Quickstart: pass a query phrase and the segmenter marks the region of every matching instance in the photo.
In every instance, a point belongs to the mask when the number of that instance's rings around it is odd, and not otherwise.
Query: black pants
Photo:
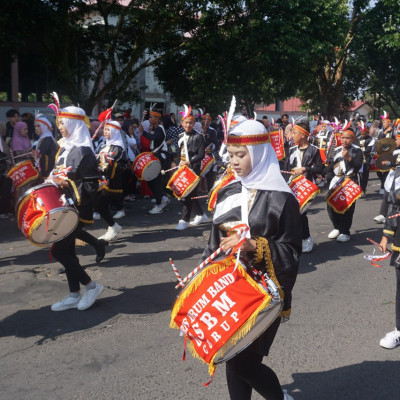
[[[309,237],[310,237],[309,223],[308,221],[307,212],[305,212],[299,217],[301,218],[302,230],[302,238],[303,240],[308,238]]]
[[[204,212],[203,212],[199,199],[192,199],[192,197],[196,197],[198,194],[198,185],[188,196],[184,198],[183,202],[182,217],[181,219],[187,222],[189,222],[193,210],[195,216],[199,216],[198,215],[202,216]]]
[[[396,322],[396,326],[397,330],[400,330],[400,269],[398,268],[395,269],[396,273],[396,303],[395,308]]]
[[[110,209],[110,197],[107,193],[103,193],[104,189],[102,191],[98,193],[96,199],[94,207],[94,210],[100,214],[100,215],[105,221],[109,227],[114,225],[115,222],[111,214]]]
[[[379,171],[378,170],[377,175],[381,183],[381,189],[384,189],[384,183],[389,173],[387,170],[387,172],[383,172]]]
[[[80,290],[80,284],[87,285],[91,280],[90,276],[85,271],[81,265],[75,251],[75,240],[82,230],[85,223],[79,222],[77,228],[67,237],[55,243],[52,252],[53,257],[64,266],[70,292],[76,292]]]
[[[370,165],[368,164],[363,164],[363,171],[361,175],[360,185],[363,192],[366,193],[367,186],[369,178],[369,173]]]
[[[280,323],[279,317],[267,330],[264,334],[251,345],[230,360],[226,362],[226,375],[230,400],[250,400],[253,388],[264,398],[270,400],[283,400],[283,393],[279,381],[273,370],[264,364],[262,364],[263,354],[259,351],[258,344],[260,338],[266,346],[264,354],[268,354],[269,349],[273,342]]]
[[[388,192],[385,190],[384,196],[383,196],[380,209],[380,215],[387,216],[388,208],[388,200],[389,192]]]
[[[147,183],[154,196],[156,200],[156,204],[159,205],[161,204],[161,201],[164,194],[164,190],[163,181],[161,173],[156,177],[156,178],[150,181],[147,181]]]
[[[329,217],[335,229],[339,230],[340,234],[350,235],[350,229],[352,224],[355,208],[356,202],[354,202],[350,208],[343,214],[336,213],[328,204],[327,209]]]

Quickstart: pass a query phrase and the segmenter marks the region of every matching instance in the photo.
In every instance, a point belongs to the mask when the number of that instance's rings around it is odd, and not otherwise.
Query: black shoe
[[[96,249],[97,254],[96,259],[96,263],[100,263],[103,259],[105,255],[106,251],[106,247],[108,244],[109,243],[102,239],[99,239],[98,241],[99,243],[97,248]]]

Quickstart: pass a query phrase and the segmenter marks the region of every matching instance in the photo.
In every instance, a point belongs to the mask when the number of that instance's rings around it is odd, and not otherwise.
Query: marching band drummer
[[[194,129],[195,121],[195,117],[188,111],[182,118],[181,124],[184,129],[183,141],[187,140],[186,145],[182,145],[181,150],[181,160],[180,165],[185,165],[189,167],[198,175],[200,174],[201,162],[205,155],[205,141],[203,135]],[[203,211],[198,199],[193,199],[190,197],[197,197],[198,186],[189,195],[183,199],[182,217],[175,228],[175,230],[184,230],[188,228],[189,222],[193,210],[195,215],[194,219],[189,224],[195,227],[201,223],[208,221],[208,217]],[[184,156],[182,156],[182,147],[185,152]],[[186,155],[186,148],[188,153]]]
[[[71,308],[78,308],[78,310],[85,310],[91,307],[104,289],[102,285],[93,281],[80,264],[75,251],[75,238],[81,237],[82,232],[91,237],[89,244],[99,241],[83,229],[83,225],[93,223],[93,210],[92,205],[97,195],[99,175],[93,147],[88,127],[85,122],[89,123],[87,116],[81,108],[71,106],[60,110],[57,119],[58,128],[63,138],[63,145],[57,157],[55,172],[66,174],[66,180],[56,175],[49,175],[52,181],[62,188],[68,188],[76,203],[79,214],[79,222],[77,227],[70,235],[55,243],[52,252],[54,258],[62,264],[65,268],[70,294],[50,307],[54,311],[62,311]],[[79,285],[83,285],[85,289],[81,296]]]
[[[226,252],[234,247],[241,240],[238,235],[227,236],[227,232],[238,223],[246,223],[250,228],[250,236],[241,248],[252,258],[254,267],[270,275],[278,287],[283,288],[284,298],[283,312],[261,336],[250,345],[226,363],[226,373],[228,388],[231,400],[250,400],[253,388],[264,398],[272,400],[294,400],[281,388],[278,378],[272,369],[262,363],[263,357],[267,355],[276,335],[282,317],[288,317],[291,310],[291,292],[297,276],[299,257],[301,253],[301,226],[298,202],[280,173],[280,167],[272,146],[268,143],[269,136],[264,125],[254,120],[246,120],[233,127],[229,134],[227,142],[231,168],[235,171],[236,179],[218,191],[211,232],[208,244],[203,254],[203,261],[222,244],[222,250]]]
[[[38,114],[35,118],[35,132],[39,137],[34,156],[39,159],[40,169],[40,174],[43,178],[47,178],[53,169],[55,164],[55,160],[58,149],[58,145],[54,138],[52,130],[52,126],[49,120],[42,114]]]
[[[104,240],[108,242],[116,238],[122,229],[120,225],[115,222],[114,218],[119,218],[121,214],[125,215],[124,211],[118,211],[113,217],[110,212],[110,205],[112,198],[118,203],[122,203],[123,193],[123,168],[127,161],[127,154],[125,150],[125,146],[121,134],[121,127],[118,121],[107,121],[104,128],[104,135],[106,142],[100,150],[99,155],[99,166],[103,174],[107,180],[107,184],[102,187],[97,196],[94,207],[95,211],[106,221],[108,228],[105,234],[99,237],[99,240]]]
[[[350,128],[345,128],[341,135],[341,140],[342,146],[336,147],[332,160],[327,167],[326,177],[330,190],[339,182],[342,177],[348,177],[357,184],[359,183],[358,173],[362,166],[363,162],[363,154],[361,149],[352,143],[356,138],[354,131]],[[328,235],[328,238],[335,239],[339,242],[346,242],[350,240],[350,229],[352,224],[356,201],[342,214],[337,213],[331,206],[327,205],[328,214],[330,219],[333,224],[334,228]]]
[[[310,130],[308,122],[299,122],[294,124],[293,128],[292,137],[295,145],[289,149],[288,166],[295,176],[302,174],[310,181],[314,183],[316,175],[322,174],[324,169],[321,158],[319,148],[309,143]],[[313,240],[310,234],[309,225],[307,215],[307,210],[301,214],[302,234],[302,252],[307,253],[312,251],[313,247]]]

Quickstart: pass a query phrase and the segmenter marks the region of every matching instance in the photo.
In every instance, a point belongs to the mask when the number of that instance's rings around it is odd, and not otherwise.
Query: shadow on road
[[[115,296],[107,297],[107,287],[101,298],[87,311],[80,311],[76,309],[72,309],[61,312],[54,312],[47,306],[37,309],[20,310],[0,321],[0,337],[13,336],[23,338],[38,336],[42,337],[36,343],[41,344],[47,340],[54,340],[58,337],[68,333],[87,330],[105,323],[120,314],[152,314],[170,310],[177,294],[174,281],[155,284],[126,289],[118,289],[122,292]]]
[[[393,394],[398,392],[399,387],[398,376],[398,362],[390,361],[366,361],[361,363],[347,366],[327,371],[306,373],[296,373],[292,375],[294,382],[289,385],[285,385],[285,388],[298,400],[322,399],[329,400],[348,400],[352,399],[375,400],[394,399]]]

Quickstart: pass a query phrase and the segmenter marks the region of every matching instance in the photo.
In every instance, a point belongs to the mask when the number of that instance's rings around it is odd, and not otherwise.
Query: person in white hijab
[[[52,126],[49,120],[42,114],[38,114],[35,118],[35,132],[39,137],[36,148],[33,152],[35,158],[39,158],[40,173],[43,178],[47,178],[54,167],[56,155],[58,150],[58,145],[54,138],[52,130]]]
[[[231,171],[222,179],[211,194],[210,199],[216,198],[212,228],[208,244],[202,256],[203,261],[221,247],[224,253],[233,249],[243,238],[231,231],[232,227],[245,223],[249,228],[249,234],[240,249],[252,262],[252,266],[263,274],[267,273],[277,287],[282,288],[283,306],[282,311],[278,317],[254,342],[226,363],[226,373],[229,393],[231,400],[250,400],[253,387],[264,398],[282,398],[286,400],[294,399],[283,390],[273,370],[261,362],[268,353],[282,319],[288,319],[291,311],[291,292],[295,282],[298,270],[298,263],[302,247],[302,237],[299,204],[281,175],[277,158],[273,149],[269,142],[269,135],[264,125],[254,120],[246,120],[235,125],[229,132],[227,143]]]
[[[127,153],[125,147],[125,143],[121,136],[122,135],[121,126],[118,121],[106,121],[104,129],[104,136],[106,140],[105,145],[100,150],[99,154],[100,166],[103,175],[107,182],[98,194],[96,200],[94,208],[96,212],[93,217],[96,219],[103,218],[106,222],[108,226],[106,233],[98,238],[109,242],[117,237],[122,228],[115,220],[124,217],[125,213],[123,203],[123,174],[127,161]],[[113,217],[110,212],[110,203],[115,204],[117,212]]]
[[[62,189],[67,191],[68,195],[72,197],[79,214],[79,223],[75,230],[67,237],[55,243],[52,251],[53,257],[65,267],[70,294],[51,306],[52,311],[63,311],[73,307],[79,310],[85,310],[91,307],[104,289],[102,285],[93,281],[80,264],[75,251],[75,239],[78,238],[94,246],[97,252],[96,262],[100,262],[105,254],[105,243],[98,240],[83,229],[84,225],[93,223],[93,205],[99,186],[99,180],[98,165],[95,157],[87,123],[89,122],[84,110],[77,107],[67,107],[60,110],[57,119],[58,127],[63,138],[63,146],[58,155],[55,169],[49,178]],[[84,285],[84,293],[80,293],[80,285]]]

